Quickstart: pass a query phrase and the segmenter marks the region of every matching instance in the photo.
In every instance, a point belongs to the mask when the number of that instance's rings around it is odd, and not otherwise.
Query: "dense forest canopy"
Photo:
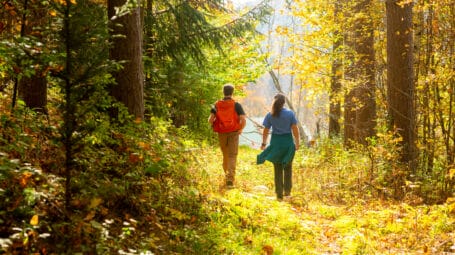
[[[192,239],[170,242],[178,235],[179,223],[203,224],[207,217],[201,208],[206,201],[193,170],[199,161],[193,152],[216,144],[207,119],[212,104],[222,96],[221,87],[229,82],[236,86],[235,97],[244,105],[247,115],[259,118],[268,111],[271,97],[277,92],[285,93],[287,106],[297,113],[302,138],[308,146],[308,155],[317,151],[322,165],[340,161],[340,169],[346,170],[344,163],[359,154],[359,165],[350,169],[359,179],[339,179],[336,190],[353,197],[360,196],[360,186],[367,187],[369,197],[425,204],[448,204],[453,212],[455,181],[455,11],[453,0],[293,0],[240,2],[227,0],[149,0],[145,1],[107,0],[0,0],[0,241],[0,254],[16,247],[24,253],[107,253],[129,248],[155,251],[190,252]],[[140,233],[156,233],[143,238],[149,244],[137,244],[121,238],[112,240],[102,235],[107,226],[100,224],[110,218],[135,224]],[[119,236],[128,231],[120,224],[112,224],[112,232]],[[198,213],[193,219],[180,209]],[[42,238],[37,234],[50,233],[50,237]],[[143,219],[140,224],[134,223],[133,218]]]

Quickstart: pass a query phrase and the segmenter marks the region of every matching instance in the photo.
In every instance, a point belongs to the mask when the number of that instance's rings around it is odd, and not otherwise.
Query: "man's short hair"
[[[227,84],[223,86],[223,92],[224,96],[232,96],[234,91],[234,86],[231,84]]]

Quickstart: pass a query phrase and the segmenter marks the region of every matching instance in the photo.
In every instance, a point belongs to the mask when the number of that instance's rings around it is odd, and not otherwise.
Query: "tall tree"
[[[198,127],[198,120],[206,118],[208,104],[219,97],[219,86],[225,83],[243,84],[254,79],[252,74],[258,67],[257,52],[253,49],[256,44],[255,36],[255,23],[268,13],[267,0],[263,0],[250,9],[246,9],[241,12],[227,9],[224,5],[225,1],[213,0],[179,1],[161,0],[147,1],[144,11],[144,54],[146,79],[145,94],[147,105],[146,113],[172,119],[174,125],[178,126],[185,125],[193,129]],[[235,53],[242,50],[240,54]],[[206,125],[201,126],[206,129]]]
[[[111,89],[111,95],[120,102],[125,105],[129,113],[142,120],[144,116],[144,72],[142,60],[142,44],[143,36],[141,15],[140,0],[136,1],[132,4],[124,0],[108,0],[108,16],[111,22],[111,40],[113,45],[110,51],[110,58],[123,64],[122,68],[113,74],[116,83]]]
[[[44,60],[46,56],[44,48],[48,45],[43,34],[45,21],[48,17],[46,15],[49,8],[40,1],[32,0],[22,0],[20,1],[4,1],[0,3],[0,28],[1,38],[7,40],[7,53],[14,67],[14,72],[11,72],[9,77],[13,80],[13,87],[12,106],[14,109],[18,97],[24,101],[25,105],[36,110],[45,112],[47,100],[47,82],[46,77],[47,67]]]
[[[107,85],[112,82],[109,74],[113,68],[113,64],[108,61],[108,51],[105,42],[108,40],[105,7],[89,0],[78,0],[76,5],[72,0],[67,0],[56,4],[56,16],[52,20],[55,25],[59,44],[53,45],[52,51],[55,52],[53,68],[56,84],[62,94],[59,103],[59,109],[62,117],[59,125],[60,139],[64,149],[65,157],[64,167],[65,171],[65,202],[69,210],[73,192],[77,192],[72,186],[72,178],[78,176],[77,170],[80,169],[84,150],[88,144],[86,138],[92,135],[95,131],[104,132],[103,122],[107,119],[105,112],[111,102],[107,90]]]
[[[18,95],[25,103],[27,107],[43,112],[47,112],[46,106],[47,104],[47,92],[46,65],[40,61],[40,57],[42,50],[37,44],[34,48],[36,52],[33,57],[36,63],[33,68],[34,69],[30,77],[24,76],[18,82]],[[22,11],[23,11],[21,29],[21,37],[28,36],[33,36],[42,40],[43,37],[41,29],[45,19],[47,10],[43,4],[39,1],[24,0]]]
[[[354,29],[347,35],[347,43],[354,53],[351,58],[352,64],[348,65],[346,76],[347,80],[354,85],[353,89],[349,91],[345,98],[345,124],[344,128],[345,138],[345,144],[349,144],[351,140],[361,144],[367,144],[367,138],[375,135],[376,119],[375,86],[375,64],[373,20],[371,17],[372,9],[371,11],[372,0],[361,0],[353,3],[354,15],[351,20]]]
[[[329,110],[329,136],[332,137],[339,136],[341,130],[339,120],[340,122],[341,112],[340,96],[341,86],[341,68],[342,66],[340,58],[338,55],[342,45],[342,37],[341,33],[340,28],[336,28],[334,32],[333,52],[331,85],[329,97],[330,101]],[[341,10],[340,11],[341,6],[340,1],[335,1],[334,6],[334,23],[339,25],[340,17],[339,17]]]
[[[455,182],[453,178],[446,178],[452,175],[451,170],[455,160],[455,116],[454,112],[455,106],[455,97],[454,67],[455,34],[446,31],[453,31],[455,24],[455,8],[450,0],[420,0],[415,2],[414,10],[415,22],[414,54],[415,58],[416,104],[417,112],[416,120],[418,131],[420,148],[419,155],[419,171],[416,175],[421,181],[433,184],[434,180],[429,179],[428,176],[433,176],[437,181],[441,180],[446,183],[436,186],[441,189],[438,193],[451,196]],[[445,171],[440,171],[440,165],[444,165]]]
[[[388,0],[386,2],[387,30],[387,98],[391,129],[397,131],[402,138],[402,146],[401,159],[403,163],[415,163],[416,151],[415,143],[416,139],[415,114],[414,94],[415,86],[414,82],[413,55],[412,7],[412,1]],[[412,165],[409,166],[413,169]]]
[[[416,75],[418,80],[420,75],[423,75],[424,83],[420,90],[418,89],[416,93],[420,94],[419,99],[420,104],[417,106],[420,110],[419,118],[417,122],[420,128],[419,132],[421,135],[421,144],[423,145],[421,159],[422,168],[429,173],[432,171],[433,167],[436,148],[434,141],[436,140],[436,127],[435,118],[430,117],[433,112],[432,108],[434,104],[431,100],[433,91],[431,88],[438,85],[433,83],[434,79],[427,79],[426,76],[432,76],[434,71],[435,54],[434,43],[435,38],[433,29],[434,15],[434,6],[428,3],[428,9],[424,11],[420,11],[418,14],[417,36],[415,41],[416,55]],[[425,5],[428,0],[423,0],[419,5]]]

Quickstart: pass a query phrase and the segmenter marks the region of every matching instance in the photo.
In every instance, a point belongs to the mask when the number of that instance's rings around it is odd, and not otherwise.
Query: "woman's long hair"
[[[272,106],[271,115],[274,117],[279,117],[279,116],[281,109],[283,109],[285,102],[285,96],[282,94],[280,93],[275,95],[274,100]]]

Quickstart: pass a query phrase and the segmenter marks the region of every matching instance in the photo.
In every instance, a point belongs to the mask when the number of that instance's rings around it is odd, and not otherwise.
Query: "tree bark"
[[[356,136],[358,143],[367,144],[367,138],[375,136],[376,132],[376,101],[375,64],[374,40],[373,36],[374,32],[371,20],[368,18],[359,22],[365,22],[365,26],[361,28],[362,34],[358,37],[362,38],[362,42],[357,45],[356,50],[360,55],[360,59],[358,63],[359,70],[361,70],[360,78],[362,82],[356,91],[358,97],[361,101],[361,107],[356,112],[356,125],[358,128],[358,132]],[[371,1],[367,1],[363,3],[370,2]]]
[[[430,5],[428,10],[425,16],[422,11],[419,19],[421,27],[415,42],[418,52],[417,56],[422,56],[423,60],[418,57],[416,66],[417,66],[416,72],[417,80],[419,79],[419,75],[421,74],[425,80],[422,90],[416,93],[420,94],[421,102],[418,106],[420,110],[420,117],[423,119],[416,126],[422,127],[420,132],[423,148],[421,156],[422,167],[423,167],[427,174],[431,173],[433,170],[435,155],[435,134],[435,121],[430,115],[432,112],[431,106],[435,104],[429,100],[432,98],[432,92],[431,87],[433,86],[428,79],[425,79],[426,76],[431,75],[434,58],[434,53],[433,42],[434,38],[432,22],[434,13],[433,6]],[[423,41],[421,43],[417,40]]]
[[[23,100],[26,106],[40,112],[47,113],[47,80],[44,71],[45,67],[41,64],[35,68],[35,73],[30,77],[24,77],[17,81],[17,90],[19,98]],[[40,31],[35,30],[40,27],[41,27],[44,22],[44,18],[46,17],[46,9],[38,2],[32,2],[25,0],[23,4],[23,13],[21,23],[21,37],[27,36],[33,33],[37,36],[40,36]]]
[[[397,131],[402,138],[401,162],[409,164],[410,169],[414,170],[415,166],[416,150],[415,141],[416,137],[414,92],[415,88],[414,80],[413,59],[413,42],[412,19],[412,3],[407,3],[400,6],[400,0],[386,0],[387,29],[387,88],[388,108],[390,120],[390,129]]]
[[[332,69],[331,86],[329,98],[330,99],[329,116],[329,137],[335,137],[340,135],[341,128],[339,123],[341,115],[340,93],[341,87],[341,67],[342,67],[340,58],[338,57],[338,53],[342,44],[341,33],[338,29],[334,32],[334,36],[333,51],[334,59],[332,63]],[[339,21],[338,16],[340,12],[340,5],[339,1],[335,1],[334,5],[334,12],[335,22],[337,25]]]
[[[273,70],[269,70],[269,74],[271,77],[274,85],[276,89],[279,93],[285,94],[282,89],[279,79],[275,72]],[[299,130],[300,138],[301,140],[303,137],[303,141],[308,144],[310,139],[310,134],[307,134],[307,133],[303,127],[303,126],[298,118],[297,121],[297,126]],[[288,98],[286,95],[285,99],[286,103],[290,109],[294,112],[296,112],[296,111],[292,103]]]
[[[354,4],[354,27],[353,32],[348,35],[347,43],[350,48],[354,50],[355,56],[352,56],[353,63],[348,68],[347,74],[346,78],[354,84],[354,88],[345,96],[345,144],[349,146],[351,141],[366,145],[368,144],[367,138],[375,135],[376,121],[376,112],[375,91],[376,87],[375,80],[375,68],[374,35],[373,22],[370,13],[372,13],[371,6],[371,0],[363,0]]]
[[[111,89],[111,95],[117,100],[125,105],[129,113],[142,120],[144,116],[144,73],[142,59],[142,27],[140,7],[134,7],[128,13],[121,16],[116,16],[115,7],[119,7],[125,4],[126,0],[108,0],[108,15],[112,23],[111,30],[111,37],[113,45],[110,51],[110,56],[112,60],[119,61],[123,61],[123,68],[112,75],[115,77],[116,84]]]
[[[41,70],[37,70],[38,73],[29,78],[24,76],[19,82],[18,89],[19,97],[24,101],[26,106],[39,112],[46,113],[47,111],[47,79],[43,74]]]

